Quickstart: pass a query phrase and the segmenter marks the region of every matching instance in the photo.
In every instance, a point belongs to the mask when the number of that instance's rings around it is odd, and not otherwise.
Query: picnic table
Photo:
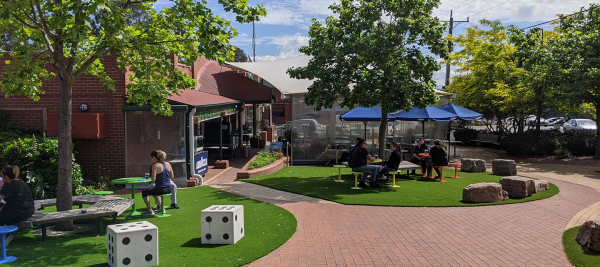
[[[146,179],[145,177],[130,177],[126,178],[121,178],[110,181],[114,184],[131,184],[131,188],[132,192],[131,199],[133,199],[134,201],[132,205],[132,208],[130,212],[126,213],[126,216],[134,216],[141,215],[141,212],[136,211],[135,203],[135,184],[142,183],[147,183],[151,181],[150,179]]]

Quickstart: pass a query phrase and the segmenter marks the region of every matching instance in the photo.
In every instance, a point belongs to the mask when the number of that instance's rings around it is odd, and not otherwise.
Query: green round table
[[[142,183],[147,183],[151,181],[151,179],[147,179],[144,177],[129,177],[127,178],[123,178],[115,179],[111,181],[114,184],[131,184],[132,195],[132,199],[134,199],[134,201],[132,205],[132,209],[131,211],[127,213],[123,213],[124,215],[129,216],[134,216],[141,215],[141,212],[136,211],[135,202],[135,184]]]

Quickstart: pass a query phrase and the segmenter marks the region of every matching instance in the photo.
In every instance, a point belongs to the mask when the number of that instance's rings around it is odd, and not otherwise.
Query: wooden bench
[[[487,143],[492,144],[496,146],[499,146],[500,144],[499,142],[501,138],[500,139],[500,135],[494,134],[478,133],[475,140],[470,140],[470,142],[481,143]]]

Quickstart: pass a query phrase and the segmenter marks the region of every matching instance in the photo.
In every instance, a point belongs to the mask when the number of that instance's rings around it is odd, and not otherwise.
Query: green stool
[[[158,196],[161,197],[161,211],[160,215],[156,215],[156,217],[167,217],[171,216],[171,214],[167,214],[165,210],[164,199],[165,196],[170,196],[173,194],[169,193],[168,194],[160,195]]]
[[[103,196],[110,195],[114,193],[113,191],[98,191],[94,192],[95,195],[99,195]]]

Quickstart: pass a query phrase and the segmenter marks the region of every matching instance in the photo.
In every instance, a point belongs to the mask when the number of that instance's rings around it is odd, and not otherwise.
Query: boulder
[[[515,176],[517,173],[516,163],[512,160],[504,159],[494,159],[492,162],[492,170],[493,174],[498,175]]]
[[[536,188],[535,183],[533,179],[523,177],[515,176],[508,176],[502,178],[499,182],[502,186],[503,189],[507,191],[510,198],[523,198],[528,197],[535,193]]]
[[[465,158],[461,160],[462,165],[461,167],[461,171],[468,172],[485,172],[486,170],[486,163],[484,160],[480,159],[475,159]]]
[[[577,234],[576,238],[577,242],[588,250],[597,251],[595,252],[600,252],[600,220],[592,221],[591,220],[585,222]]]
[[[497,183],[478,183],[476,184],[472,184],[468,186],[463,189],[463,201],[467,202],[478,203],[482,203],[497,202],[506,200],[509,198],[507,192],[503,190],[502,185]]]
[[[549,190],[549,185],[548,181],[544,180],[534,180],[535,188],[535,193],[538,193],[544,191]]]

